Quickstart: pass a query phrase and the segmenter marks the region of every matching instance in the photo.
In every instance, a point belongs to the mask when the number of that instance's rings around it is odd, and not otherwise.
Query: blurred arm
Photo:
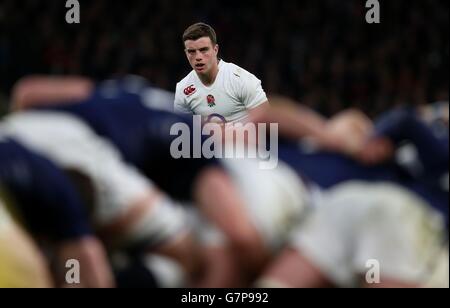
[[[251,272],[259,270],[265,263],[269,256],[265,246],[258,232],[248,216],[244,205],[234,185],[224,171],[218,168],[209,168],[199,175],[195,188],[195,198],[202,212],[223,231],[238,254],[239,259],[244,268]]]
[[[61,283],[63,287],[103,288],[110,288],[115,286],[113,275],[104,249],[101,243],[94,236],[85,236],[85,237],[73,240],[65,241],[59,244],[57,255],[60,277],[57,277],[60,281],[64,279],[68,270],[65,263],[69,260],[75,260],[79,262],[80,266],[80,284],[76,285],[71,285],[67,283],[67,281]]]
[[[365,133],[368,127],[370,127],[370,121],[361,113],[355,110],[346,111],[329,120],[312,110],[299,104],[288,98],[280,96],[273,96],[269,99],[271,104],[265,104],[250,111],[250,121],[257,123],[278,123],[280,134],[286,138],[298,140],[298,139],[308,137],[314,140],[322,149],[340,152],[347,154],[351,153],[355,150],[356,144],[360,142],[362,133]]]
[[[94,86],[93,82],[86,78],[80,77],[60,77],[38,76],[31,76],[20,80],[15,86],[12,93],[12,110],[21,110],[41,106],[46,106],[68,102],[80,101],[87,98],[91,93]]]

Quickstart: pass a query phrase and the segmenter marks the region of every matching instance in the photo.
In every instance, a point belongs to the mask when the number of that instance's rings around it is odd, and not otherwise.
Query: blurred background
[[[441,214],[448,219],[448,110],[449,88],[449,6],[447,0],[379,0],[381,11],[381,24],[366,23],[366,0],[229,0],[225,1],[201,0],[79,0],[81,11],[81,24],[67,24],[66,19],[66,0],[0,0],[0,118],[9,111],[11,91],[17,81],[30,74],[71,75],[88,76],[97,81],[132,74],[143,76],[159,88],[174,92],[176,85],[191,69],[185,56],[181,37],[187,26],[200,21],[210,24],[217,32],[221,58],[246,69],[262,80],[263,87],[267,93],[288,96],[326,116],[331,116],[351,107],[360,109],[373,118],[398,106],[415,106],[445,101],[441,110],[438,103],[428,110],[430,130],[404,121],[404,117],[387,118],[386,129],[395,131],[398,123],[419,150],[399,156],[405,167],[399,176],[413,192],[430,194],[429,205],[445,207]],[[152,148],[154,140],[144,134],[156,134],[153,115],[147,119],[144,114],[141,132],[140,117],[136,117],[137,125],[125,125],[137,109],[131,109],[129,119],[114,111],[112,120],[120,118],[109,137],[112,141],[118,136],[118,149],[129,155],[132,164],[150,169],[149,177],[157,183],[160,177],[175,182],[176,187],[208,187],[199,183],[188,165],[179,168],[158,151],[160,141]],[[46,174],[32,164],[29,170],[37,173],[42,181],[31,182],[26,169],[21,169],[22,157],[10,150],[14,145],[2,135],[7,126],[0,126],[0,187],[11,178],[17,181],[19,196],[23,185],[37,185],[37,194],[33,189],[30,199],[35,211],[34,197],[49,193],[50,204],[59,202],[59,192],[45,181]],[[33,151],[59,154],[58,140],[71,140],[70,156],[102,158],[83,151],[90,140],[81,139],[81,146],[62,130],[52,128],[35,137],[45,145]],[[80,192],[81,203],[98,206],[94,200],[95,185],[103,186],[102,179],[84,174],[85,169],[76,170],[53,159],[65,171],[72,183]],[[284,192],[291,193],[275,175],[276,185],[258,174],[244,181],[262,192],[266,186],[277,190],[267,203],[280,202],[282,212],[291,198],[284,200]],[[1,239],[14,248],[17,242],[4,232],[0,236],[0,252],[18,251],[17,255],[39,259],[30,253],[22,253],[19,249],[3,249]],[[124,248],[123,254],[130,253],[128,261],[109,259],[116,269],[123,270],[116,263],[130,263],[129,270],[135,270],[135,256]],[[148,273],[147,262],[129,277],[130,283],[140,284],[141,272]],[[447,265],[446,271],[435,266],[435,272],[448,274],[448,245],[438,261]],[[334,171],[315,161],[319,178],[324,173],[327,180]],[[2,276],[10,267],[13,277],[17,276],[13,267],[0,259],[0,288]],[[227,266],[216,266],[224,255],[217,254],[210,265],[202,266],[227,270]],[[63,137],[47,143],[47,131]],[[273,210],[274,224],[279,224],[277,217],[291,217]],[[212,197],[210,207],[215,204],[217,190],[206,191]],[[292,169],[299,162],[310,162],[293,155]],[[439,133],[442,145],[432,138],[426,139],[433,133]],[[45,246],[41,246],[50,263],[55,263]],[[44,215],[64,224],[57,214]],[[38,215],[30,215],[39,223],[47,223]],[[108,136],[111,123],[107,115],[105,122]],[[0,212],[0,228],[7,214]],[[0,201],[10,203],[0,190]],[[284,221],[277,229],[288,231]],[[160,263],[155,263],[155,273],[159,275]],[[202,229],[202,225],[189,221],[197,229]],[[169,264],[168,268],[176,271],[178,265]],[[28,128],[25,116],[25,133],[34,130]],[[51,265],[52,273],[57,276],[56,266]],[[422,153],[428,165],[421,165]],[[409,215],[398,221],[408,223]],[[135,130],[138,138],[126,133]],[[344,133],[345,139],[352,141],[352,136]],[[108,188],[112,191],[118,187],[113,183]],[[160,279],[169,277],[163,270]],[[95,115],[90,124],[94,128],[96,119]],[[133,140],[121,144],[122,138]],[[141,134],[146,142],[139,144]],[[339,126],[330,126],[339,133]],[[115,247],[107,246],[109,254]],[[440,114],[442,108],[447,117]],[[261,212],[254,207],[250,211]]]
[[[123,1],[100,0],[80,1],[82,23],[69,25],[65,21],[65,0],[0,0],[0,109],[5,111],[12,86],[19,79],[27,74],[46,73],[58,75],[75,74],[90,76],[97,80],[129,73],[142,75],[159,87],[174,91],[176,83],[189,72],[190,68],[183,52],[181,36],[185,28],[194,22],[201,21],[211,24],[217,31],[221,56],[225,61],[234,63],[259,76],[267,93],[288,95],[326,115],[331,115],[346,107],[359,107],[373,117],[389,107],[401,104],[419,104],[448,99],[449,69],[449,25],[448,0],[381,1],[381,24],[366,24],[366,0],[276,1],[272,0],[246,1],[175,0]]]

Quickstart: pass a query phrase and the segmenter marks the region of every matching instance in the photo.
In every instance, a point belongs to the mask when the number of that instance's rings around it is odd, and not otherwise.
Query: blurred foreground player
[[[77,116],[86,122],[100,135],[108,138],[117,148],[127,162],[131,163],[169,195],[181,201],[193,201],[209,219],[223,230],[230,242],[233,250],[244,267],[258,267],[266,258],[266,252],[259,234],[250,221],[242,200],[233,182],[217,161],[213,159],[174,159],[171,154],[171,145],[176,136],[170,134],[171,127],[178,123],[186,124],[190,129],[191,142],[195,137],[193,118],[188,118],[160,109],[161,102],[156,99],[149,100],[147,95],[149,91],[151,96],[152,88],[144,87],[133,87],[125,80],[117,83],[107,81],[94,88],[88,97],[81,99],[82,95],[75,101],[68,100],[59,102],[51,101],[46,104],[55,105],[49,110],[62,112]],[[20,106],[46,105],[44,97],[50,97],[62,88],[58,86],[52,95],[41,95],[44,88],[49,94],[55,85],[52,80],[47,84],[43,78],[36,80],[39,85],[41,100],[36,101],[36,96],[26,103],[15,103],[16,109]],[[16,97],[28,97],[24,93],[33,89],[32,82],[17,85]],[[69,84],[74,80],[62,79],[60,85]],[[169,107],[171,102],[167,101]]]
[[[64,170],[77,173],[87,180],[92,208],[90,215],[93,225],[110,250],[118,249],[137,250],[144,256],[153,251],[179,263],[181,277],[186,272],[188,276],[194,271],[196,266],[195,247],[192,242],[189,229],[185,222],[183,211],[165,195],[159,192],[149,180],[142,176],[133,168],[122,161],[120,155],[109,143],[95,134],[80,120],[67,114],[53,112],[22,112],[7,116],[1,124],[4,134],[24,144],[31,149],[49,158]]]
[[[268,271],[261,283],[266,286],[317,287],[333,284],[340,286],[408,287],[431,286],[448,286],[448,276],[441,269],[448,268],[448,213],[448,155],[448,137],[438,136],[418,118],[416,114],[403,110],[395,110],[382,117],[375,125],[376,131],[370,135],[369,143],[374,142],[371,146],[385,147],[389,145],[399,146],[404,142],[409,142],[417,148],[417,163],[424,168],[418,170],[401,164],[394,164],[366,167],[341,160],[335,168],[325,167],[331,172],[329,176],[306,166],[301,169],[322,184],[332,187],[311,217],[300,227],[293,237],[292,248],[286,250]],[[375,259],[380,265],[381,281],[364,280],[368,262]],[[374,158],[383,161],[394,151],[383,149],[378,151],[376,156],[362,148],[360,152],[362,161],[374,163]],[[331,158],[316,156],[316,163],[322,166],[330,166]],[[335,181],[334,185],[329,180],[331,174]],[[387,138],[385,142],[378,142],[379,138]],[[340,161],[334,158],[334,164]],[[352,176],[358,181],[351,181]]]
[[[51,261],[56,286],[62,286],[66,284],[65,280],[66,264],[67,260],[74,259],[80,263],[80,283],[76,286],[89,287],[110,287],[114,285],[111,270],[103,247],[93,234],[86,212],[86,207],[78,196],[75,189],[70,181],[61,170],[45,158],[27,149],[14,140],[2,138],[0,142],[0,184],[9,201],[9,208],[14,215],[30,233],[39,244],[43,244],[46,249],[53,256]]]

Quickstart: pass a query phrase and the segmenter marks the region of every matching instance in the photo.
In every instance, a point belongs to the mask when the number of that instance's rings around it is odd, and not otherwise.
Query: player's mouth
[[[198,63],[200,64],[196,64],[195,67],[196,71],[201,72],[199,71],[203,71],[206,67],[205,64],[204,64]]]

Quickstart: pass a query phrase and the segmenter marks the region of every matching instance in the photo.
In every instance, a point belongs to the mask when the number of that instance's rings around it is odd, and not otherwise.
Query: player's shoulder
[[[226,62],[223,60],[221,60],[220,64],[220,68],[224,70],[226,72],[230,74],[241,75],[242,75],[243,72],[246,72],[246,70],[235,64],[230,62]]]
[[[182,90],[183,90],[188,87],[193,85],[196,81],[195,75],[195,71],[192,70],[190,73],[177,83],[176,89],[177,91]]]
[[[227,62],[221,60],[221,65],[223,69],[230,78],[234,80],[243,80],[251,77],[254,76],[254,75],[245,69],[233,63]]]

